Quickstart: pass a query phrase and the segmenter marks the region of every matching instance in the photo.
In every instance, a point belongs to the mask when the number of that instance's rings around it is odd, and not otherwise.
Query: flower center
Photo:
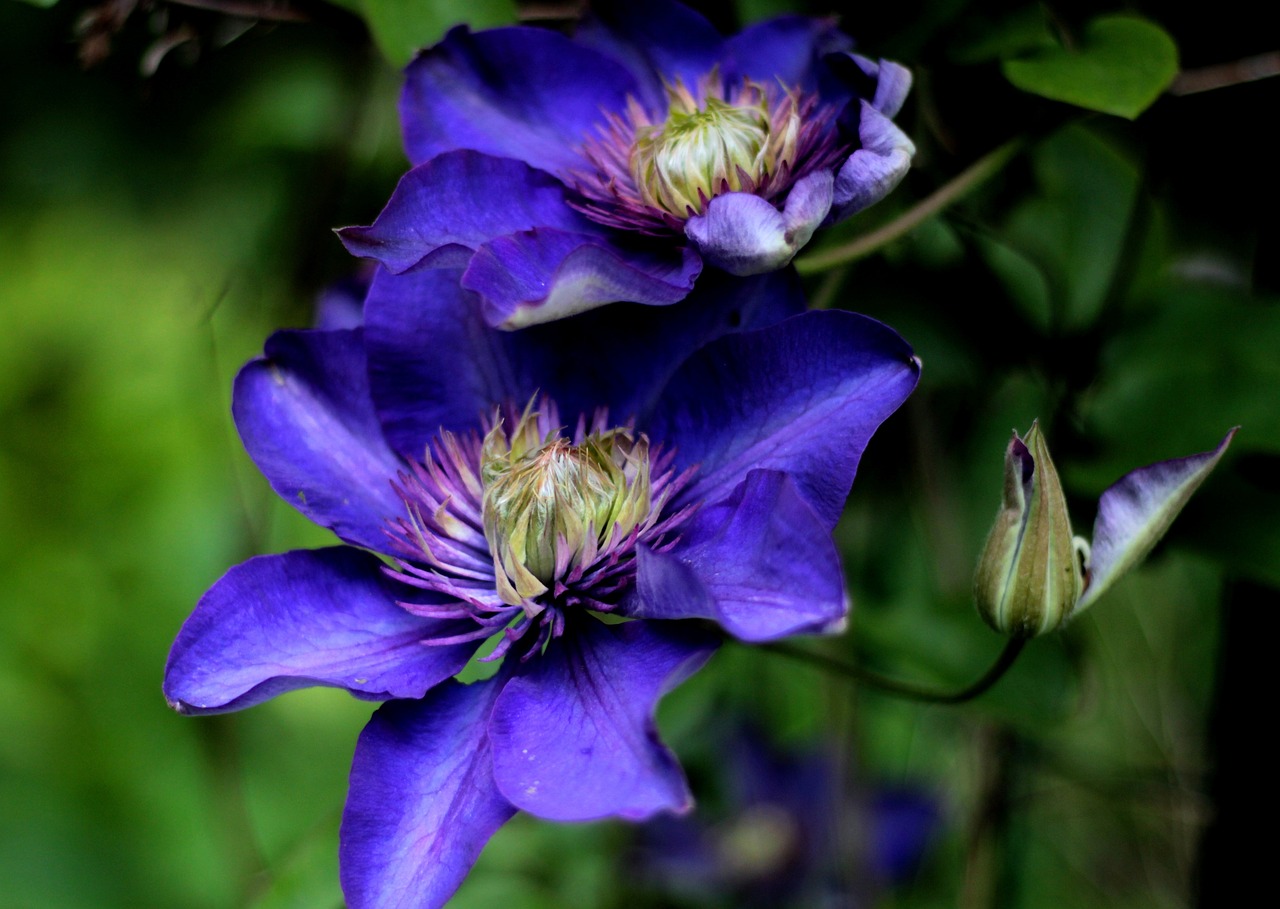
[[[768,87],[747,79],[728,85],[714,69],[691,90],[679,81],[667,87],[667,107],[661,122],[633,96],[623,111],[607,113],[595,136],[587,137],[581,149],[585,166],[569,176],[580,198],[570,203],[598,223],[657,236],[683,232],[686,220],[704,212],[710,199],[727,192],[748,192],[779,204],[795,181],[816,170],[832,166],[849,152],[836,129],[834,108],[820,106],[817,96],[779,85]]]
[[[407,611],[424,617],[458,621],[461,627],[424,639],[423,644],[444,645],[503,636],[484,661],[500,660],[513,648],[526,660],[564,630],[567,612],[580,609],[609,613],[620,609],[634,581],[638,546],[661,552],[676,544],[679,529],[697,507],[693,502],[674,509],[671,504],[693,475],[693,467],[678,473],[672,469],[673,454],[628,427],[611,427],[606,409],[580,417],[572,431],[566,433],[553,400],[535,397],[522,412],[509,404],[498,407],[479,432],[459,434],[444,430],[428,446],[423,462],[409,462],[393,484],[405,507],[405,514],[389,518],[387,532],[399,557],[383,571],[407,588],[427,592],[425,602],[411,596],[397,602]]]
[[[700,103],[681,83],[668,88],[669,108],[665,124],[638,128],[630,159],[633,177],[646,202],[681,218],[702,211],[709,199],[722,192],[738,191],[761,182],[771,165],[770,118],[765,92],[751,85],[737,104],[710,95]]]
[[[528,408],[509,435],[499,423],[486,434],[481,450],[482,512],[484,534],[492,554],[497,591],[503,602],[516,606],[542,594],[574,570],[592,564],[601,550],[619,542],[645,521],[652,509],[648,439],[623,428],[599,430],[572,444],[555,431],[542,437],[537,413]]]

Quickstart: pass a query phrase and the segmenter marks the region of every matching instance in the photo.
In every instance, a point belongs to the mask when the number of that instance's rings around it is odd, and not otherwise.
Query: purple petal
[[[635,82],[621,65],[548,29],[513,27],[470,33],[464,26],[451,30],[442,42],[420,54],[406,69],[406,83],[400,106],[407,156],[417,165],[443,152],[463,148],[526,162],[532,166],[561,176],[584,165],[578,149],[604,120],[604,112],[623,110],[627,95],[636,91]]]
[[[597,0],[579,26],[574,38],[578,43],[595,49],[624,65],[631,74],[639,88],[638,99],[655,114],[666,114],[667,102],[663,84],[681,80],[691,88],[716,65],[722,54],[724,42],[718,31],[698,12],[672,0],[654,0],[641,4],[611,0]]]
[[[801,497],[788,476],[777,471],[753,470],[727,500],[701,509],[692,525],[684,531],[678,549],[659,554],[642,547],[638,554],[636,606],[627,613],[642,618],[711,618],[740,640],[763,641],[798,633],[825,633],[841,629],[847,612],[840,560],[828,528]]]
[[[418,266],[464,267],[478,247],[497,237],[542,226],[592,232],[593,226],[564,203],[564,186],[552,176],[518,161],[464,150],[444,153],[412,169],[400,181],[388,204],[371,227],[348,227],[338,232],[345,245],[355,255],[375,259],[396,274]]]
[[[360,274],[337,281],[322,291],[316,303],[314,327],[321,330],[352,329],[361,327],[363,323],[363,304],[371,278],[371,271],[367,274],[362,270]]]
[[[689,219],[684,231],[706,261],[732,274],[742,276],[762,273],[780,268],[789,263],[797,251],[807,243],[814,231],[827,216],[832,204],[833,178],[829,172],[819,171],[802,178],[789,192],[783,212],[779,212],[769,201],[749,193],[733,192],[720,195],[710,201],[705,212]]]
[[[386,437],[394,448],[409,457],[420,458],[428,442],[442,429],[465,431],[477,428],[495,404],[507,401],[526,402],[538,386],[533,376],[542,364],[533,357],[516,357],[521,335],[496,331],[483,324],[475,296],[461,288],[457,270],[423,270],[395,276],[381,269],[372,283],[366,303],[366,328],[372,392]]]
[[[462,668],[475,646],[423,646],[422,640],[456,631],[461,624],[417,617],[396,605],[394,590],[381,571],[381,562],[373,555],[343,546],[313,551],[296,551],[254,558],[231,569],[202,598],[176,638],[165,671],[164,692],[172,707],[182,713],[218,713],[249,707],[289,690],[316,685],[344,688],[357,696],[375,699],[418,697]]]
[[[862,147],[856,150],[841,167],[835,180],[832,208],[828,223],[839,221],[867,207],[887,195],[905,176],[915,152],[914,144],[892,121],[866,101],[861,101],[859,107],[858,132]]]
[[[552,820],[588,820],[614,815],[637,821],[660,811],[686,811],[693,804],[682,772],[674,755],[660,742],[653,718],[658,699],[698,669],[715,649],[711,638],[692,630],[645,622],[608,625],[584,618],[551,643],[528,673],[509,682],[496,703],[490,724],[495,776],[499,790],[517,807]]]
[[[837,29],[833,19],[798,16],[780,16],[749,26],[726,40],[721,70],[727,84],[733,84],[745,77],[767,85],[779,82],[788,87],[810,92],[818,89],[816,78],[825,54],[849,51],[853,42]]]
[[[898,63],[887,60],[874,61],[858,54],[849,54],[850,58],[861,71],[874,81],[876,87],[873,97],[869,99],[872,106],[886,117],[894,117],[900,110],[910,90],[912,83],[912,76],[910,70]]]
[[[1156,463],[1127,474],[1103,493],[1093,531],[1092,549],[1087,567],[1088,585],[1075,610],[1079,612],[1091,605],[1117,580],[1149,554],[1193,494],[1221,459],[1237,430],[1233,428],[1213,450],[1199,454]]]
[[[907,344],[892,329],[866,317],[844,311],[806,312],[769,329],[727,336],[700,350],[676,373],[666,390],[650,427],[650,436],[675,448],[679,465],[699,465],[699,472],[681,496],[684,501],[717,501],[728,496],[752,468],[788,472],[829,529],[839,517],[863,450],[874,431],[909,395],[918,380],[920,365]]]
[[[479,249],[463,276],[463,285],[481,296],[484,317],[492,325],[510,329],[560,319],[609,303],[626,301],[653,305],[669,305],[683,299],[691,290],[703,264],[695,252],[683,247],[664,253],[639,252],[614,245],[599,236],[550,228],[541,228],[497,238]]]
[[[910,881],[918,868],[931,840],[941,831],[943,810],[938,798],[928,792],[902,787],[876,792],[871,800],[870,851],[873,869],[888,882],[903,883]]]
[[[567,420],[605,405],[621,421],[647,413],[665,381],[696,348],[729,332],[772,325],[804,309],[804,294],[794,273],[786,270],[740,280],[714,271],[702,277],[693,293],[679,304],[658,308],[620,304],[513,333],[490,329],[458,286],[456,273],[428,271],[395,276],[380,272],[369,294],[367,339],[373,395],[388,438],[395,449],[415,458],[441,427],[455,430],[471,428],[497,402],[523,403],[538,389],[554,397]]]
[[[670,307],[612,306],[560,323],[559,340],[552,340],[553,331],[545,331],[547,349],[574,350],[574,374],[558,383],[557,399],[569,410],[585,412],[604,404],[621,420],[650,414],[667,380],[694,351],[725,334],[771,326],[805,310],[807,303],[797,275],[791,270],[779,270],[762,275],[739,278],[714,270],[700,276],[696,289],[684,300]]]
[[[341,885],[351,909],[435,909],[442,907],[462,882],[492,834],[516,812],[495,788],[486,723],[501,684],[495,679],[466,686],[451,682],[438,687],[421,700],[386,703],[375,713],[357,742],[340,836]]]
[[[233,397],[233,414],[245,448],[279,495],[313,521],[332,530],[345,541],[379,551],[387,551],[386,519],[403,514],[404,506],[390,484],[404,465],[387,446],[372,407],[360,330],[278,332],[266,341],[265,356],[247,363],[236,378]]]

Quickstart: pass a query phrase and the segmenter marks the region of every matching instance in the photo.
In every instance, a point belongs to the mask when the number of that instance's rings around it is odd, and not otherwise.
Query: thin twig
[[[1021,637],[1011,637],[994,664],[976,681],[957,692],[942,692],[914,684],[888,678],[856,665],[783,642],[764,645],[765,650],[806,662],[896,696],[929,703],[958,704],[977,698],[994,686],[1012,666],[1022,651],[1028,639]]]
[[[1169,94],[1179,96],[1226,88],[1280,75],[1280,51],[1274,51],[1230,62],[1181,71],[1167,90]]]
[[[811,253],[796,260],[795,265],[800,274],[812,274],[843,265],[864,257],[914,229],[926,220],[949,206],[999,171],[1024,145],[1023,138],[1016,138],[995,149],[978,160],[916,205],[885,225],[839,246]]]

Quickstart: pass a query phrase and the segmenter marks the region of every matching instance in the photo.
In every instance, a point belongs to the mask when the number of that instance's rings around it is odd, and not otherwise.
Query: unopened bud
[[[1034,423],[1024,440],[1015,433],[1006,452],[1003,504],[985,544],[975,578],[975,595],[979,612],[990,627],[1005,634],[1028,638],[1056,629],[1069,617],[1082,593],[1083,579],[1076,548],[1085,544],[1074,541],[1061,485],[1038,424]]]

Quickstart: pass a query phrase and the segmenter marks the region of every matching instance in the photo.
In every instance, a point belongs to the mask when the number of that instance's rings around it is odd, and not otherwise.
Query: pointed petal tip
[[[1094,527],[1087,586],[1075,609],[1077,614],[1093,604],[1118,580],[1147,556],[1163,536],[1194,493],[1218,464],[1240,427],[1236,426],[1229,430],[1216,447],[1208,451],[1158,462],[1129,472],[1102,494]]]

